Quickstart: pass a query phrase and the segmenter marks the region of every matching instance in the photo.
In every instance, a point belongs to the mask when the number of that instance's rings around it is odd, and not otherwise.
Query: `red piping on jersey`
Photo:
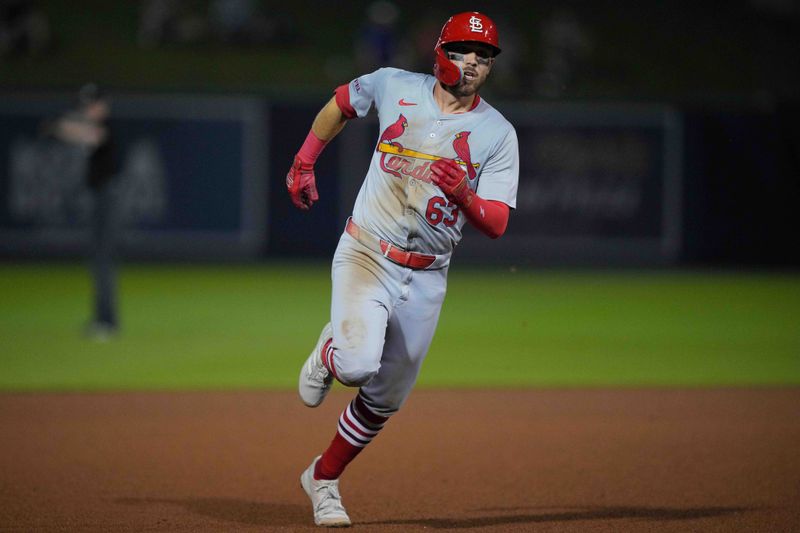
[[[467,111],[454,113],[455,114],[459,114],[472,111],[473,110],[478,106],[481,100],[479,95],[476,94],[472,104],[470,108]]]
[[[335,88],[335,100],[337,105],[343,114],[347,119],[352,119],[357,117],[357,113],[350,103],[349,84],[345,84]]]
[[[480,102],[480,96],[476,94],[472,105],[468,111],[472,111],[473,110],[477,107]]]

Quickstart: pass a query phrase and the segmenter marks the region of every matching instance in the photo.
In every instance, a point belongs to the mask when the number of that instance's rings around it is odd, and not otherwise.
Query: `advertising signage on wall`
[[[266,165],[265,114],[260,100],[243,98],[157,97],[122,97],[114,97],[111,125],[119,158],[119,173],[113,181],[114,212],[123,250],[144,255],[177,256],[252,256],[263,248],[266,231],[266,200],[265,179]],[[79,252],[85,246],[92,199],[85,178],[87,155],[82,148],[40,135],[42,122],[69,105],[52,99],[6,98],[0,108],[0,199],[0,252],[38,254]]]
[[[681,146],[679,116],[669,109],[659,107],[559,104],[502,108],[503,112],[516,127],[520,152],[520,179],[516,210],[512,215],[506,235],[490,246],[474,245],[474,239],[464,240],[457,253],[467,257],[482,258],[487,254],[499,254],[508,261],[620,263],[671,263],[677,259],[680,243],[680,190]]]
[[[156,257],[252,257],[274,254],[282,242],[297,240],[286,233],[286,220],[302,222],[313,237],[303,242],[302,252],[311,254],[332,244],[309,226],[339,227],[350,212],[375,145],[376,117],[350,123],[327,156],[336,158],[321,184],[331,190],[310,219],[291,212],[287,197],[276,201],[268,214],[270,173],[284,172],[294,145],[286,147],[286,118],[273,103],[260,99],[186,96],[115,97],[112,125],[122,152],[121,175],[115,190],[123,251]],[[462,239],[455,256],[484,264],[674,264],[681,252],[681,210],[682,132],[681,115],[667,106],[521,103],[496,105],[517,129],[520,154],[520,178],[517,203],[505,235],[493,243],[480,236]],[[0,109],[0,254],[80,253],[88,240],[89,193],[84,185],[85,154],[36,134],[43,118],[66,109],[68,100],[19,98],[3,98]],[[286,194],[279,175],[272,184],[277,194]],[[299,139],[305,132],[288,134]]]

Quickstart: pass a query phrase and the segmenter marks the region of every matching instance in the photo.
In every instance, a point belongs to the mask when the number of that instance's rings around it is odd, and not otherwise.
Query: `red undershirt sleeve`
[[[348,119],[352,119],[357,117],[357,113],[350,103],[349,84],[345,84],[335,88],[335,100],[343,115]]]
[[[493,200],[486,200],[477,195],[473,195],[473,198],[468,207],[462,209],[469,222],[483,233],[494,239],[500,237],[506,230],[509,217],[510,209],[508,205],[502,202]]]

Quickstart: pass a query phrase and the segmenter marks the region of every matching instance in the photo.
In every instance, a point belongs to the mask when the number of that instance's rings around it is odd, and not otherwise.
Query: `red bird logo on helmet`
[[[466,164],[468,176],[470,180],[474,180],[476,176],[475,168],[471,160],[470,148],[468,142],[468,138],[471,132],[467,131],[463,131],[456,134],[454,139],[452,145],[460,161]]]
[[[398,142],[393,140],[403,135],[403,134],[408,126],[407,118],[402,114],[400,114],[398,119],[393,124],[386,128],[379,138],[378,145],[384,142],[396,146],[402,150],[403,146]]]

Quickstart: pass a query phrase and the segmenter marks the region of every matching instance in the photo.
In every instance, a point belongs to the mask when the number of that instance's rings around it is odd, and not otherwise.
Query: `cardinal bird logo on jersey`
[[[469,179],[474,180],[477,174],[471,160],[470,148],[468,142],[468,138],[471,132],[467,131],[463,131],[456,134],[454,139],[452,145],[458,157],[458,159],[466,165]]]
[[[393,124],[386,128],[379,138],[378,145],[385,142],[389,144],[397,147],[402,150],[402,145],[394,140],[402,135],[408,126],[408,122],[406,118],[403,114],[400,114],[398,119]]]
[[[431,173],[429,169],[431,162],[446,157],[450,159],[451,155],[441,155],[427,153],[405,147],[395,140],[404,134],[408,126],[408,121],[404,115],[400,114],[397,120],[383,131],[376,146],[376,151],[382,153],[379,162],[381,170],[400,179],[406,176],[422,181],[429,182]],[[472,163],[470,148],[468,143],[469,131],[463,131],[455,134],[452,146],[456,155],[455,160],[459,165],[466,166],[469,179],[474,180],[477,176],[476,169],[480,167],[480,163]],[[425,163],[418,163],[421,159]]]
[[[377,144],[376,151],[385,152],[387,147],[393,147],[398,153],[404,150],[403,145],[394,140],[403,134],[408,126],[408,122],[405,116],[401,113],[396,121],[391,125],[385,129],[381,135]],[[382,170],[397,177],[402,179],[400,173],[387,167],[385,161],[386,153],[382,153],[380,161],[380,166]]]

